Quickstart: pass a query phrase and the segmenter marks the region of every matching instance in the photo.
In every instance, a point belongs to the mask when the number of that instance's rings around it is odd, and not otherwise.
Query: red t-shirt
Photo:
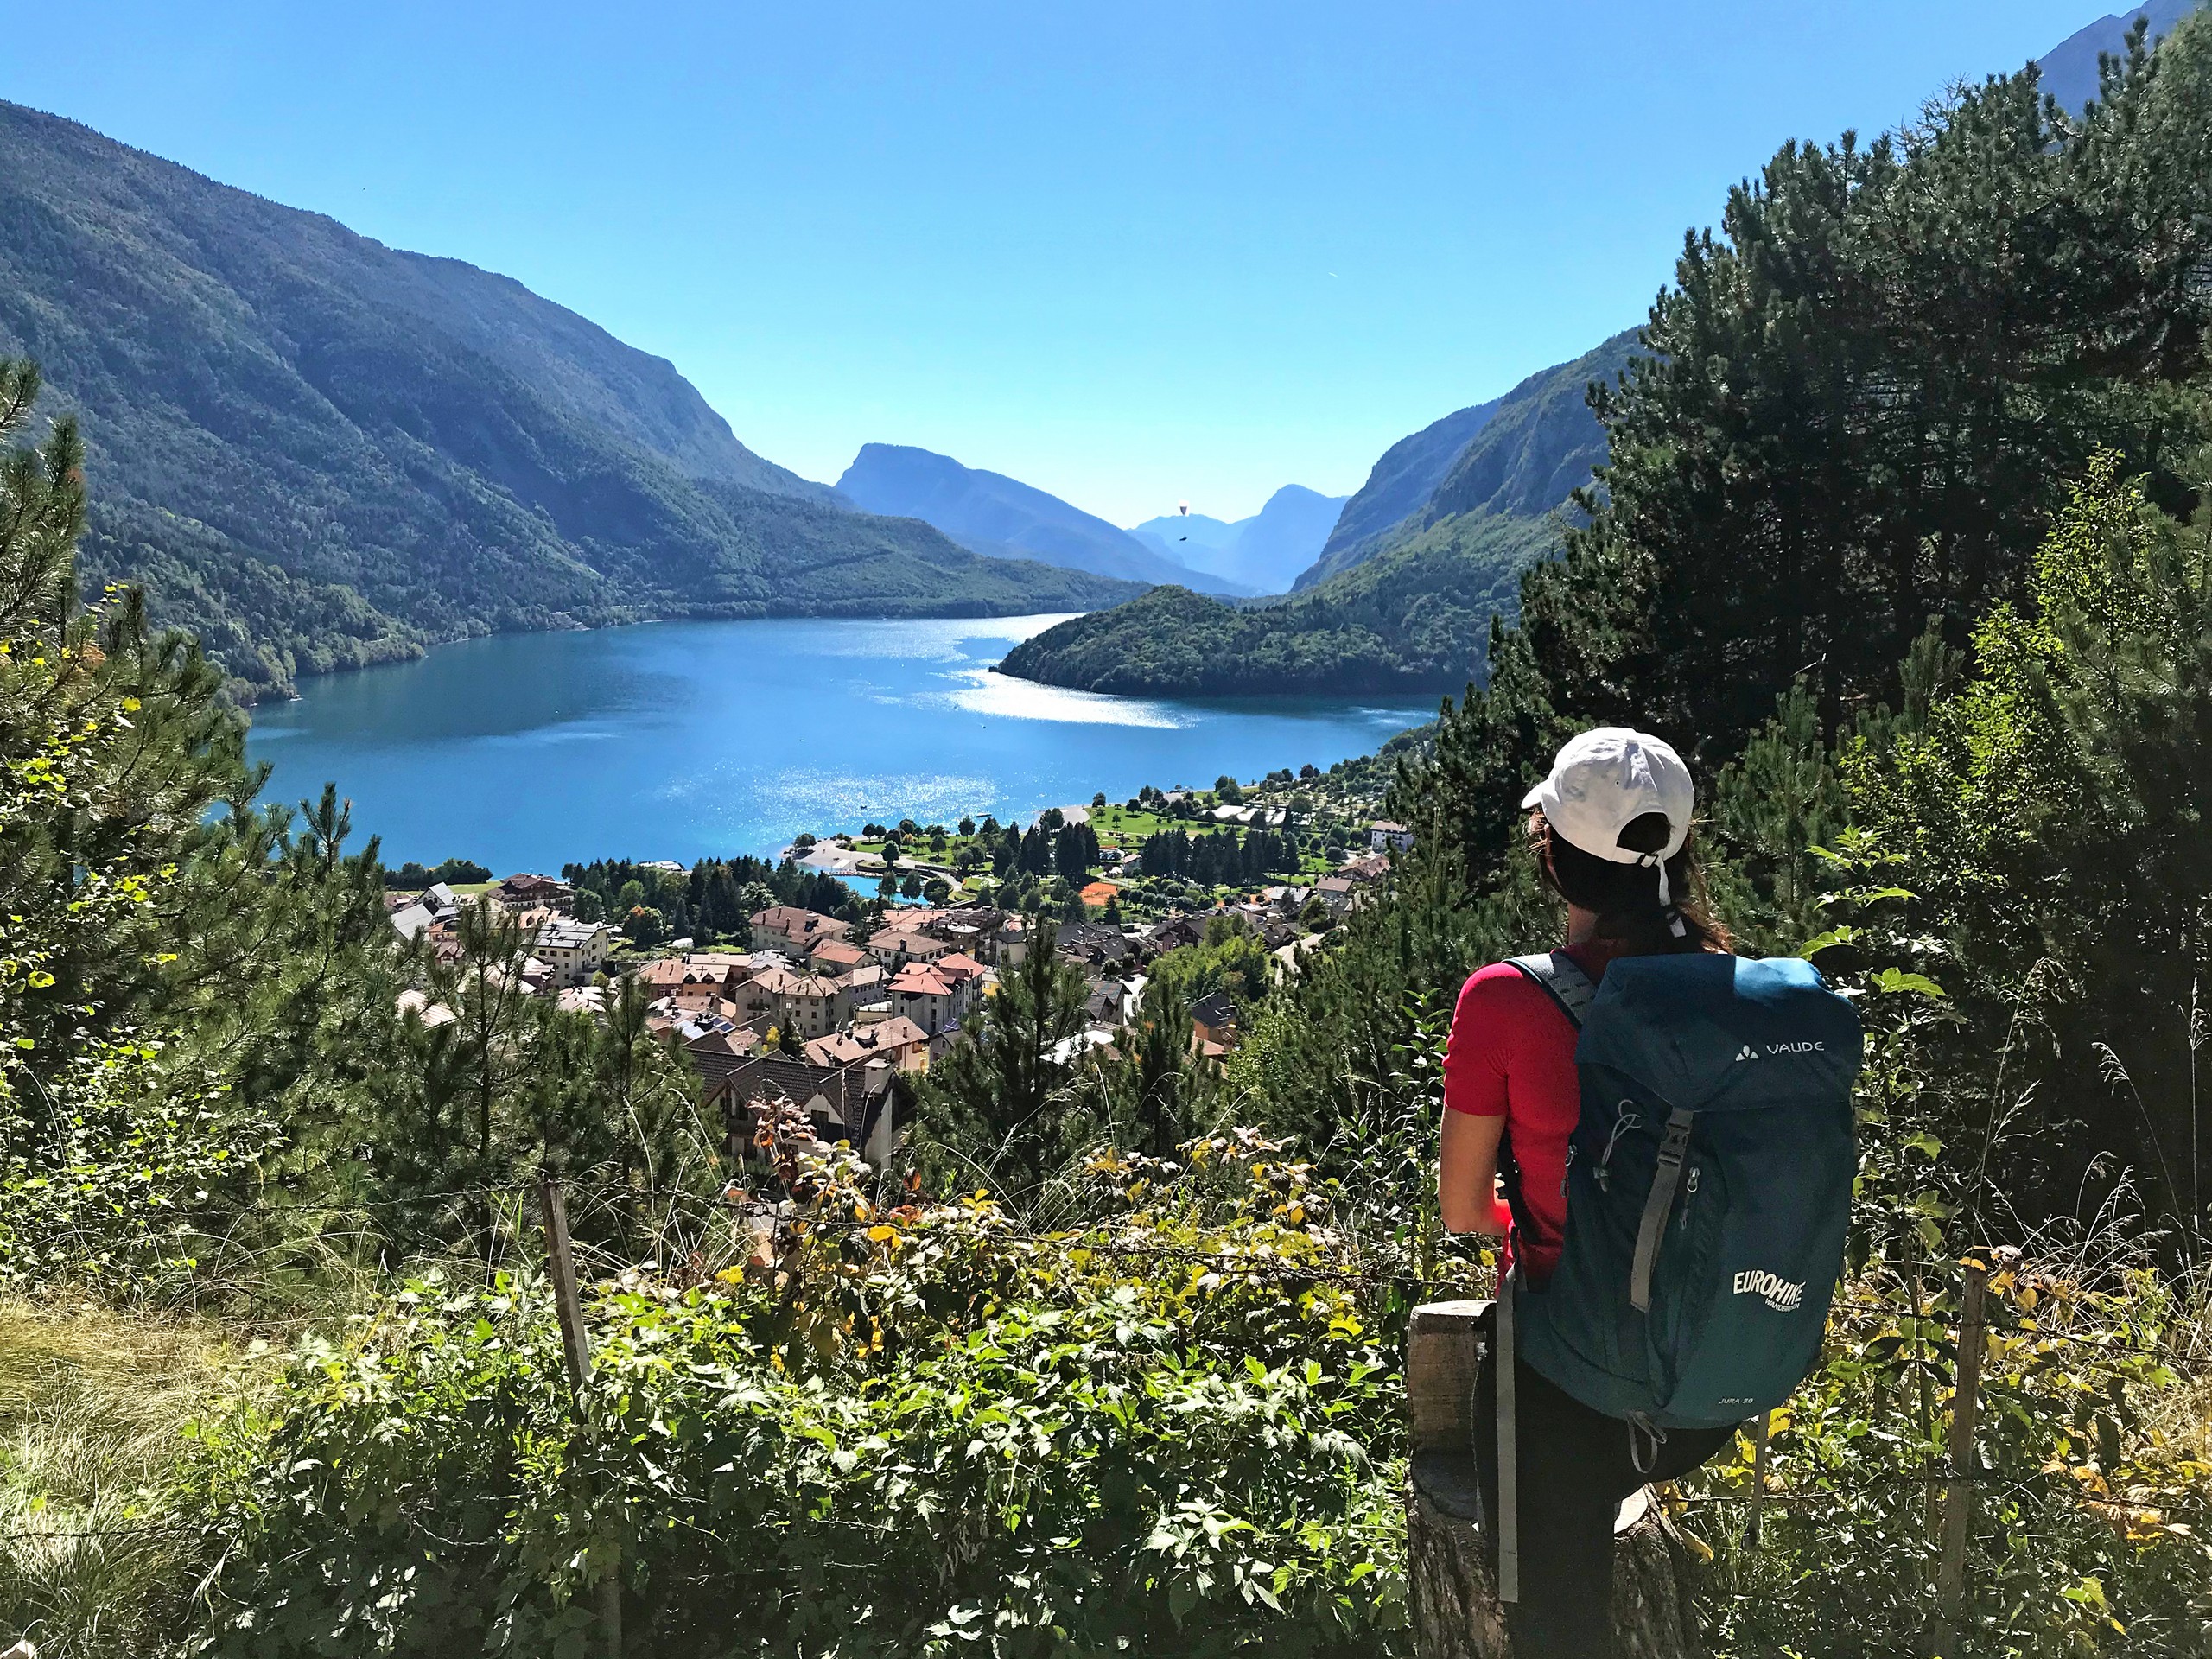
[[[1482,968],[1467,980],[1458,999],[1447,1042],[1443,1095],[1446,1110],[1507,1118],[1507,1138],[1521,1173],[1521,1196],[1529,1225],[1519,1238],[1529,1276],[1540,1282],[1549,1276],[1560,1259],[1566,1215],[1565,1183],[1567,1145],[1580,1110],[1574,1027],[1548,993],[1509,963]],[[1567,954],[1596,982],[1618,950],[1603,939],[1569,948]]]

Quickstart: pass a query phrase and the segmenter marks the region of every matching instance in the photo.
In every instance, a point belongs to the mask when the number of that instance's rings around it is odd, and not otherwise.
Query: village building
[[[909,906],[888,909],[884,915],[884,924],[887,928],[916,931],[932,931],[942,924],[948,912],[941,908],[924,906]],[[912,865],[916,861],[907,860],[904,863]]]
[[[492,896],[500,909],[511,912],[542,912],[565,915],[573,910],[575,893],[570,884],[539,874],[519,873],[502,880],[493,890]]]
[[[692,1021],[677,1028],[679,1041],[709,1090],[720,1080],[733,1073],[739,1065],[759,1052],[761,1038],[747,1027],[724,1020],[707,1022]]]
[[[983,963],[963,952],[955,951],[940,957],[933,965],[938,972],[957,984],[966,981],[981,979],[990,971]]]
[[[866,949],[886,970],[895,973],[912,963],[931,963],[952,952],[953,945],[925,932],[901,927],[887,927],[866,940]]]
[[[717,995],[727,995],[752,976],[752,959],[747,956],[730,953],[695,953],[655,959],[635,970],[633,976],[653,999],[702,987]]]
[[[412,898],[404,899],[388,910],[388,919],[402,938],[412,940],[441,923],[449,923],[459,912],[461,901],[447,884],[435,883]]]
[[[811,1064],[824,1067],[863,1065],[876,1058],[888,1061],[897,1071],[917,1072],[926,1069],[930,1058],[930,1033],[910,1019],[896,1016],[809,1041],[804,1046],[805,1057]]]
[[[1114,1031],[1094,1026],[1075,1033],[1056,1043],[1046,1054],[1050,1063],[1061,1067],[1071,1066],[1085,1056],[1111,1046],[1116,1039]]]
[[[1237,1041],[1237,1009],[1226,992],[1215,991],[1192,1003],[1190,1011],[1192,1025],[1192,1051],[1204,1059],[1220,1060]]]
[[[396,1000],[397,1010],[403,1014],[413,1014],[423,1027],[430,1029],[454,1023],[458,1016],[445,1003],[430,1001],[423,992],[410,988],[401,990]]]
[[[1071,923],[1060,928],[1055,936],[1055,952],[1069,960],[1095,969],[1114,969],[1128,960],[1134,952],[1131,939],[1119,928],[1103,924]]]
[[[761,1119],[778,1105],[797,1106],[804,1113],[815,1140],[826,1144],[846,1142],[880,1168],[896,1147],[892,1084],[895,1069],[885,1060],[826,1066],[780,1056],[753,1055],[740,1061],[707,1090],[706,1104],[721,1110],[730,1156],[741,1160],[750,1153]]]
[[[1370,884],[1383,880],[1390,872],[1391,861],[1389,855],[1370,853],[1363,855],[1347,858],[1336,873],[1358,884]]]
[[[1351,911],[1354,906],[1359,884],[1346,876],[1325,876],[1316,883],[1314,893],[1334,914],[1342,915]]]
[[[741,1011],[728,1001],[710,1000],[702,1005],[664,999],[650,1005],[645,1022],[648,1032],[662,1042],[685,1049],[709,1088],[742,1058],[759,1050],[760,1034],[735,1016]]]
[[[1377,820],[1370,825],[1368,832],[1370,850],[1379,853],[1408,850],[1413,843],[1414,833],[1408,827],[1393,821]]]
[[[1119,979],[1103,979],[1092,983],[1087,991],[1084,1002],[1084,1016],[1091,1027],[1111,1027],[1122,1024],[1126,992]]]
[[[723,990],[719,1003],[734,1022],[764,1033],[773,1018],[776,1004],[773,996],[749,974],[746,978]]]
[[[550,971],[550,982],[556,989],[582,986],[602,968],[616,937],[616,931],[605,922],[588,923],[557,916],[540,925],[531,947],[531,954],[546,963]]]
[[[528,995],[538,995],[558,988],[554,982],[553,971],[550,965],[534,955],[526,955],[509,982],[505,969],[496,966],[486,968],[483,976],[487,982],[502,985],[512,983]]]
[[[588,1014],[600,1018],[605,1014],[607,994],[605,988],[596,985],[584,985],[561,989],[556,995],[556,1007],[563,1013]]]
[[[956,950],[987,962],[995,959],[995,938],[1005,918],[1004,913],[989,906],[969,906],[947,909],[931,931],[950,944]]]
[[[775,906],[753,913],[749,918],[752,945],[755,950],[785,950],[798,961],[806,959],[818,943],[831,939],[842,940],[850,938],[850,925],[843,921],[794,906]]]
[[[768,1015],[777,1030],[801,1041],[829,1033],[842,1022],[844,997],[835,980],[778,967],[760,970],[747,982],[768,1000]]]
[[[892,977],[886,988],[894,1017],[906,1018],[933,1035],[940,1034],[962,1017],[980,991],[979,979],[949,976],[937,968],[912,962]]]
[[[823,939],[815,944],[809,957],[809,967],[816,973],[834,977],[846,974],[864,964],[871,964],[874,959],[868,950],[845,939]]]
[[[1132,973],[1105,982],[1116,989],[1119,995],[1119,1007],[1116,1023],[1124,1027],[1135,1027],[1138,1022],[1144,992],[1150,982],[1147,976],[1139,973]]]
[[[1144,935],[1143,942],[1147,950],[1155,957],[1181,947],[1203,944],[1205,938],[1205,926],[1203,919],[1186,915],[1179,915],[1166,918]]]
[[[676,986],[652,1001],[655,1006],[664,1005],[672,1009],[682,1011],[715,1010],[742,1007],[742,1003],[728,993],[729,988],[713,982],[691,982]]]

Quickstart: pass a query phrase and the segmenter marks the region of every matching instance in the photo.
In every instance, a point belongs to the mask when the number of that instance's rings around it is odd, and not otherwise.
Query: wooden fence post
[[[1917,1427],[1923,1445],[1933,1442],[1935,1419],[1932,1387],[1928,1366],[1924,1362],[1927,1306],[1918,1261],[1908,1259],[1907,1270],[1914,1325],[1911,1351],[1915,1374],[1918,1410]],[[1940,1541],[1942,1483],[1930,1479],[1924,1492],[1924,1535],[1931,1541]]]
[[[1949,1438],[1949,1478],[1945,1492],[1937,1583],[1939,1616],[1945,1652],[1955,1646],[1966,1611],[1965,1567],[1972,1514],[1974,1452],[1979,1387],[1985,1341],[1983,1305],[1987,1274],[1983,1264],[1970,1262],[1966,1265]]]
[[[1753,1483],[1746,1533],[1746,1547],[1755,1550],[1761,1547],[1765,1482],[1772,1412],[1764,1411],[1758,1414],[1753,1421],[1752,1434],[1754,1449]]]
[[[575,1414],[580,1429],[589,1432],[583,1402],[591,1367],[566,1218],[563,1192],[556,1178],[549,1172],[541,1174],[540,1199],[550,1267]],[[622,1648],[620,1560],[595,1584],[599,1622],[608,1659],[620,1659]]]
[[[1408,1497],[1408,1557],[1414,1650],[1417,1659],[1510,1659],[1511,1645],[1492,1570],[1473,1450],[1473,1408],[1486,1301],[1462,1300],[1423,1305],[1412,1311],[1405,1366],[1412,1455]],[[1642,1491],[1624,1505],[1615,1528],[1614,1611],[1618,1651],[1643,1659],[1692,1659],[1703,1649],[1690,1600],[1688,1554],[1660,1507]]]

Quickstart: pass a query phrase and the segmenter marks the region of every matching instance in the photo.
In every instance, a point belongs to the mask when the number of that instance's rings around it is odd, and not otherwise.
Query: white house
[[[603,922],[588,923],[556,916],[541,925],[530,952],[550,969],[550,983],[560,989],[585,984],[604,964],[617,933],[612,925]]]

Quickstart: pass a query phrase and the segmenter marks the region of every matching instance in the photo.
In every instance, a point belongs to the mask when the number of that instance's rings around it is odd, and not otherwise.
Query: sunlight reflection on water
[[[1192,717],[1180,716],[1171,706],[1159,702],[1058,688],[1001,675],[988,668],[976,668],[944,677],[960,683],[959,688],[947,693],[923,693],[912,700],[925,703],[933,696],[946,704],[971,712],[1005,718],[1179,730],[1193,723]]]

